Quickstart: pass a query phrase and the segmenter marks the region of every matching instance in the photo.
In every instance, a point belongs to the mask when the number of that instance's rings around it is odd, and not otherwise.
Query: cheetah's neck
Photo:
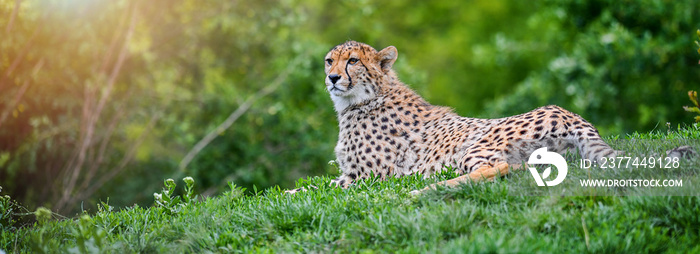
[[[371,100],[376,99],[376,94],[373,89],[358,89],[359,91],[353,94],[345,96],[338,96],[331,93],[330,96],[334,104],[335,111],[339,114],[349,107],[355,105],[366,103]]]
[[[361,104],[368,100],[369,100],[373,97],[363,95],[357,96],[346,96],[348,97],[331,95],[331,98],[334,104],[335,111],[338,113],[342,112],[347,108],[353,105]]]

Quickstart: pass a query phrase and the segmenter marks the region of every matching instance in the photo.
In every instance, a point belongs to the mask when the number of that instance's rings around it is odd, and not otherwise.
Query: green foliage
[[[231,200],[234,200],[244,196],[245,194],[245,190],[247,189],[240,187],[236,186],[233,182],[229,182],[228,185],[230,190],[226,191],[222,193],[222,196],[227,198]]]
[[[18,212],[20,206],[15,202],[7,195],[2,195],[4,196],[0,196],[0,230],[4,231],[6,230],[10,230],[14,229],[14,225],[16,221],[13,215]],[[0,193],[2,189],[0,185]]]
[[[684,103],[685,91],[695,86],[700,75],[691,64],[694,58],[687,50],[692,40],[685,34],[698,24],[700,5],[697,1],[664,1],[656,0],[634,1],[587,1],[569,0],[565,1],[552,1],[541,10],[531,15],[526,29],[532,32],[532,37],[508,36],[511,41],[535,41],[548,46],[543,58],[547,59],[541,69],[532,72],[510,92],[486,106],[493,115],[504,115],[518,113],[546,104],[557,104],[579,114],[600,128],[604,135],[637,130],[648,130],[666,122],[684,122],[683,112],[678,110]],[[555,34],[550,36],[542,36],[542,32]]]
[[[700,104],[699,106],[698,101],[697,92],[692,90],[688,92],[688,96],[690,100],[693,104],[695,106],[683,106],[684,110],[688,112],[695,113],[700,115]],[[700,122],[700,116],[695,116],[694,118],[696,122]]]
[[[52,219],[52,211],[44,207],[39,207],[34,213],[35,216],[38,223],[39,222],[41,224],[46,223],[50,220]]]
[[[699,115],[700,115],[700,106],[698,102],[697,92],[693,90],[689,91],[688,92],[689,99],[690,99],[694,106],[683,106],[684,110],[688,112],[695,113]],[[700,54],[700,42],[696,41],[695,42],[695,43],[698,48],[697,52]],[[696,122],[700,122],[700,116],[695,116],[694,118]],[[699,28],[696,32],[697,35],[700,39],[700,30]]]
[[[2,195],[0,198],[0,250],[6,250],[15,248],[16,244],[15,240],[21,235],[26,233],[18,232],[22,227],[26,227],[31,219],[27,216],[33,214],[7,195]],[[48,211],[49,219],[52,213]],[[0,192],[2,192],[2,186],[0,186]]]
[[[104,251],[104,245],[106,240],[106,232],[95,225],[91,217],[87,215],[83,215],[77,222],[76,227],[72,227],[71,230],[72,238],[75,239],[76,246],[68,250],[72,252],[85,253],[99,253]]]
[[[151,208],[130,207],[116,212],[105,202],[98,206],[98,212],[92,217],[85,215],[75,220],[52,220],[34,227],[20,229],[0,241],[0,246],[16,246],[6,250],[13,252],[152,252],[371,252],[389,253],[404,252],[439,253],[448,252],[525,252],[529,253],[586,252],[698,252],[700,200],[699,196],[532,196],[514,195],[509,188],[522,181],[532,181],[527,171],[517,171],[494,182],[464,184],[456,188],[441,188],[419,197],[410,196],[409,192],[435,182],[455,177],[454,173],[443,173],[430,180],[417,175],[385,180],[371,179],[360,182],[348,189],[329,187],[331,176],[313,177],[300,181],[297,186],[319,186],[316,190],[287,195],[277,188],[268,189],[257,195],[244,195],[244,190],[230,182],[228,191],[222,196],[204,199],[182,207],[176,217],[157,203]],[[663,138],[688,140],[700,136],[700,126],[669,132],[639,133],[622,138],[651,139]],[[697,168],[688,168],[690,180],[697,181]],[[166,189],[175,184],[166,180]]]
[[[163,208],[171,215],[177,214],[185,207],[194,203],[197,196],[193,196],[194,179],[188,176],[182,179],[185,183],[185,192],[182,197],[174,195],[176,185],[174,179],[166,179],[164,182],[165,187],[161,193],[154,193],[155,204],[159,207]]]

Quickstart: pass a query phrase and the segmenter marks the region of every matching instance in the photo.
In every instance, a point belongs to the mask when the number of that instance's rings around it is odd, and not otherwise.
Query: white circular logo
[[[565,179],[568,172],[568,166],[564,157],[557,153],[553,152],[548,152],[547,147],[543,147],[536,150],[531,154],[528,160],[528,165],[539,165],[541,164],[554,165],[558,171],[557,177],[550,181],[543,181],[543,179],[547,179],[550,175],[551,171],[551,167],[547,167],[544,171],[541,176],[535,167],[529,167],[529,170],[536,182],[538,186],[555,186],[561,183]]]

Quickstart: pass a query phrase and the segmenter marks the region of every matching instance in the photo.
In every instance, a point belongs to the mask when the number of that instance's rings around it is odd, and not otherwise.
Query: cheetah
[[[337,144],[334,150],[341,175],[330,183],[345,188],[357,180],[377,176],[381,179],[417,174],[427,177],[450,168],[460,176],[437,184],[452,186],[469,181],[491,180],[495,177],[521,167],[537,144],[546,144],[553,152],[564,152],[576,149],[582,157],[594,160],[604,157],[615,156],[623,152],[615,150],[603,141],[596,128],[580,116],[555,105],[541,107],[520,115],[495,119],[485,119],[462,117],[453,112],[450,108],[432,105],[399,80],[392,67],[399,54],[393,45],[378,51],[366,44],[354,41],[349,41],[332,48],[325,57],[325,86],[332,100],[339,124],[339,135]],[[432,185],[414,193],[420,193],[436,186]],[[525,141],[532,141],[528,149]],[[287,193],[304,190],[300,188]]]

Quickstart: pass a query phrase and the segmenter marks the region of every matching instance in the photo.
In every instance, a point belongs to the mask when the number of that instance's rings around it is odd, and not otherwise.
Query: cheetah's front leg
[[[348,175],[342,174],[338,178],[331,180],[330,186],[340,187],[344,189],[349,187],[349,185],[355,180]]]
[[[436,185],[440,185],[449,187],[453,187],[471,180],[471,181],[476,182],[487,181],[491,181],[497,176],[502,176],[508,174],[511,167],[508,163],[502,162],[493,166],[483,166],[472,172],[466,175],[461,176],[434,184],[420,190],[413,190],[410,194],[414,195],[418,195],[424,193],[429,190],[436,189]],[[522,165],[518,165],[511,168],[516,169]]]

